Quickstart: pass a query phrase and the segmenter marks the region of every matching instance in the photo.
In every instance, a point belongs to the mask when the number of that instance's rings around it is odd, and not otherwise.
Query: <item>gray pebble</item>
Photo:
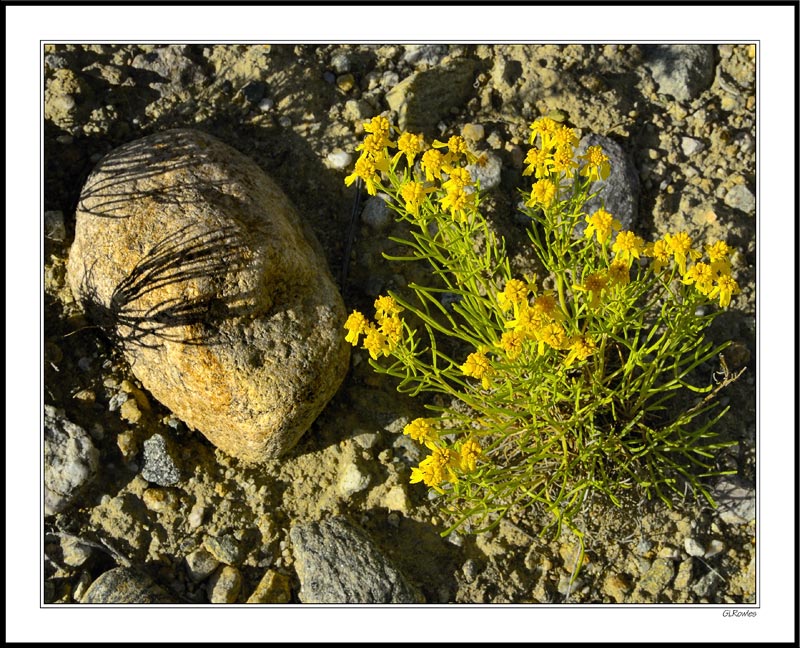
[[[422,64],[430,66],[437,65],[446,54],[448,49],[446,45],[432,44],[416,45],[406,45],[403,60],[410,65],[417,65]]]
[[[702,577],[692,586],[692,590],[698,597],[705,598],[711,597],[717,590],[723,581],[720,575],[715,571],[710,571]]]
[[[381,232],[387,228],[391,222],[391,212],[384,199],[379,196],[371,196],[365,201],[361,216],[361,220],[371,228],[377,232]]]
[[[345,497],[350,497],[355,494],[362,491],[368,487],[370,482],[370,475],[362,472],[356,464],[352,463],[347,463],[343,468],[340,475],[338,483],[338,489],[340,494]]]
[[[66,238],[66,231],[64,221],[64,215],[62,211],[58,210],[44,211],[44,234],[47,239],[63,242]]]
[[[295,524],[289,532],[294,548],[295,567],[301,586],[299,597],[303,603],[421,603],[421,597],[408,583],[405,578],[380,550],[365,532],[343,517],[335,517],[323,521]]]
[[[392,446],[397,456],[406,464],[410,466],[416,466],[424,457],[424,452],[421,446],[408,436],[403,434],[394,439]]]
[[[156,433],[144,442],[144,460],[141,473],[142,477],[149,482],[164,486],[170,486],[180,482],[180,473],[166,439],[163,435]]]
[[[264,98],[258,103],[258,107],[261,112],[269,112],[274,106],[274,100],[270,98]]]
[[[688,101],[697,97],[705,90],[709,88],[714,78],[714,47],[710,45],[677,45],[672,44],[649,46],[643,48],[646,58],[645,64],[650,70],[661,94],[670,96],[679,101]]]
[[[690,537],[684,540],[684,547],[686,552],[689,556],[698,557],[705,555],[705,549],[702,544],[695,539]]]
[[[466,581],[466,582],[470,583],[474,581],[478,574],[478,567],[475,561],[471,559],[467,559],[462,566],[462,572]]]
[[[210,578],[208,584],[208,593],[210,602],[216,604],[228,604],[235,603],[241,590],[242,582],[242,576],[238,569],[229,565],[225,565],[217,570]]]
[[[737,209],[747,214],[753,214],[756,206],[756,199],[752,192],[744,185],[735,185],[725,194],[724,201],[727,206]]]
[[[702,141],[689,137],[681,137],[681,147],[684,154],[689,157],[705,149],[706,147]]]
[[[151,578],[146,575],[132,569],[124,567],[119,567],[103,573],[90,585],[80,602],[86,604],[144,604],[175,603],[172,597],[162,588],[153,582]]]
[[[341,74],[350,72],[351,68],[351,63],[349,55],[342,53],[336,53],[331,60],[331,66],[334,72]]]
[[[717,504],[717,511],[719,516],[724,522],[735,525],[746,524],[754,520],[756,505],[754,489],[745,486],[743,482],[729,478],[723,478],[715,485],[712,495]]]
[[[195,582],[201,582],[207,578],[219,567],[220,563],[209,551],[204,548],[199,548],[185,556],[186,570],[189,577]]]
[[[79,426],[66,419],[63,411],[46,404],[44,414],[44,482],[45,516],[53,515],[65,509],[73,503],[82,490],[96,474],[99,464],[99,454],[87,432]]]
[[[334,169],[342,170],[348,167],[352,160],[352,154],[348,152],[338,150],[327,154],[326,159],[327,165]]]
[[[482,154],[486,157],[485,163],[469,165],[468,169],[473,180],[479,181],[481,190],[488,190],[498,186],[500,184],[502,167],[501,159],[495,153],[490,152]]]
[[[245,555],[243,548],[231,535],[223,535],[219,537],[208,536],[203,539],[203,547],[215,558],[220,562],[229,565],[236,565],[240,563]]]

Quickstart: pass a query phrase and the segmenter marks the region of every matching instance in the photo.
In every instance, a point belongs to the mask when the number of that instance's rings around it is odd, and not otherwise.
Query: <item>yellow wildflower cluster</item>
[[[363,348],[369,352],[372,359],[375,360],[382,355],[387,356],[391,354],[401,341],[403,336],[403,322],[399,315],[403,308],[390,296],[379,296],[374,302],[376,323],[370,322],[361,312],[354,310],[346,320],[344,327],[348,332],[345,337],[346,341],[355,346],[359,345],[360,335],[364,335]]]
[[[589,181],[605,180],[611,171],[608,159],[599,146],[588,147],[586,153],[576,159],[575,150],[579,142],[577,135],[573,129],[560,124],[548,117],[542,117],[532,123],[529,143],[533,146],[529,150],[524,161],[526,165],[522,175],[530,175],[537,179],[532,186],[530,198],[525,204],[529,207],[549,207],[557,197],[561,180],[573,178],[576,170]],[[579,165],[578,160],[584,161],[583,166]]]
[[[415,483],[421,482],[441,492],[441,485],[445,482],[455,483],[461,474],[473,472],[476,468],[478,459],[483,455],[480,444],[472,437],[461,443],[458,449],[454,447],[448,448],[433,425],[433,420],[425,418],[416,418],[404,427],[403,433],[430,449],[432,453],[421,461],[417,467],[413,467],[410,482]]]
[[[590,307],[594,310],[600,306],[602,293],[610,286],[627,284],[630,280],[630,268],[634,260],[649,256],[654,273],[660,274],[674,261],[685,285],[693,285],[702,294],[712,299],[719,299],[720,307],[728,307],[733,295],[739,293],[738,283],[732,278],[729,257],[732,249],[723,241],[718,241],[706,247],[709,263],[698,261],[703,255],[694,246],[692,238],[687,232],[668,233],[661,239],[648,243],[632,232],[621,230],[621,224],[606,209],[600,209],[585,217],[587,226],[584,232],[586,238],[596,237],[598,242],[605,247],[615,230],[617,234],[611,247],[614,257],[607,270],[587,274],[582,283],[573,285],[574,290],[587,293]]]
[[[419,166],[424,176],[424,183],[420,178],[404,176],[397,187],[407,213],[419,219],[421,208],[429,198],[436,199],[435,208],[450,215],[455,221],[464,223],[477,207],[477,195],[474,181],[465,166],[477,162],[477,158],[469,149],[465,140],[460,136],[452,136],[446,143],[435,139],[431,146],[427,145],[422,134],[399,132],[396,143],[390,139],[391,126],[385,117],[379,116],[374,118],[364,126],[367,135],[362,143],[356,147],[361,153],[355,164],[353,173],[344,178],[348,187],[359,178],[364,181],[368,194],[375,195],[382,187],[382,177],[393,172],[402,158],[411,168],[419,158]]]
[[[732,249],[723,241],[718,241],[705,247],[709,262],[697,261],[685,271],[681,271],[683,284],[693,285],[697,291],[711,299],[718,299],[721,307],[726,307],[731,303],[732,295],[740,293],[739,285],[731,275],[731,266],[729,258]],[[690,258],[698,259],[702,256],[698,251],[690,249],[683,254],[688,254]]]

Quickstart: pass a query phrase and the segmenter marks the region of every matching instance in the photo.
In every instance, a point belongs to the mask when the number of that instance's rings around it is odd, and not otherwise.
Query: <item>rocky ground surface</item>
[[[755,50],[747,45],[668,47],[625,45],[231,45],[69,45],[45,47],[44,200],[44,403],[49,453],[46,468],[61,494],[45,502],[44,602],[301,603],[354,599],[404,603],[754,603],[756,427],[755,394]],[[344,185],[366,119],[385,113],[434,138],[462,132],[491,159],[486,204],[493,226],[507,238],[514,265],[523,267],[529,255],[515,210],[530,120],[556,110],[583,135],[593,133],[615,142],[633,170],[627,188],[635,230],[646,237],[684,229],[700,242],[721,238],[738,249],[733,268],[742,292],[709,333],[715,341],[734,340],[728,364],[748,371],[722,395],[731,408],[719,429],[738,444],[719,457],[719,465],[738,474],[710,482],[720,507],[689,499],[671,508],[633,496],[618,509],[597,498],[577,521],[587,536],[587,557],[577,580],[571,584],[577,543],[572,534],[539,537],[544,512],[524,511],[508,517],[491,534],[440,536],[442,522],[423,488],[408,482],[418,451],[401,432],[405,423],[423,412],[422,403],[398,396],[391,380],[374,375],[361,351],[354,352],[346,382],[299,443],[284,459],[258,467],[241,464],[189,429],[142,388],[111,341],[83,313],[69,290],[65,267],[74,233],[77,200],[90,171],[105,154],[124,143],[169,128],[188,126],[211,134],[254,159],[285,191],[317,235],[334,276],[339,276],[355,192]],[[376,294],[405,286],[408,271],[382,259],[397,228],[381,205],[367,201],[359,222],[344,295],[347,307],[369,310]]]

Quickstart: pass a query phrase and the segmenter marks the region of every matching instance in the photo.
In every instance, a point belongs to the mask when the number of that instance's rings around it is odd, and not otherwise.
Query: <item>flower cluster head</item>
[[[430,454],[421,461],[418,466],[411,469],[410,483],[422,483],[443,493],[442,485],[447,482],[456,483],[461,475],[471,473],[476,470],[478,461],[483,457],[483,451],[477,440],[471,437],[456,446],[448,447],[432,424],[431,420],[418,418],[413,421],[405,427],[404,432],[431,450]]]
[[[686,270],[685,261],[681,271],[683,284],[693,285],[698,292],[711,299],[718,299],[720,307],[725,307],[729,306],[733,295],[739,294],[740,290],[737,282],[731,275],[732,270],[729,256],[732,250],[724,241],[718,241],[705,247],[709,262],[697,261]],[[691,249],[687,251],[681,246],[683,253],[691,259],[698,259],[702,256],[699,251]]]
[[[376,360],[381,356],[389,356],[403,338],[403,322],[399,315],[403,310],[391,296],[380,296],[375,300],[376,322],[370,322],[361,312],[354,310],[346,320],[344,327],[348,332],[344,339],[354,346],[358,346],[361,335],[364,335],[363,348],[369,352],[372,359]]]
[[[595,235],[599,243],[604,244],[608,241],[611,235],[612,231],[621,231],[622,225],[609,212],[602,208],[596,211],[592,214],[585,217],[587,225],[584,234],[586,238],[590,238]]]
[[[362,144],[355,148],[362,152],[355,164],[354,172],[345,178],[345,184],[349,186],[358,179],[363,180],[370,195],[376,196],[382,173],[388,173],[390,166],[390,160],[388,156],[388,148],[395,145],[389,138],[391,127],[387,118],[380,116],[376,116],[363,127],[368,134]]]

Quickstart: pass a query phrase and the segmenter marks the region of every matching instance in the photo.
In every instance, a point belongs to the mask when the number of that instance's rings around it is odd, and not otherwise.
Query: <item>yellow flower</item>
[[[465,362],[460,368],[463,374],[467,376],[476,378],[481,380],[484,389],[488,389],[490,384],[489,379],[493,372],[488,359],[483,351],[480,350],[470,354],[467,358]]]
[[[524,161],[529,165],[523,170],[522,175],[534,175],[538,179],[548,176],[553,163],[551,155],[546,151],[535,148],[531,148],[526,156]]]
[[[366,334],[363,345],[365,349],[369,352],[372,359],[375,360],[381,355],[388,356],[390,352],[389,342],[386,335],[373,326],[369,326],[366,331]]]
[[[425,172],[427,182],[431,182],[436,179],[441,180],[442,167],[445,165],[445,159],[441,152],[435,149],[430,149],[423,154],[421,161],[422,168]]]
[[[506,353],[508,358],[513,361],[515,359],[520,355],[525,337],[522,332],[514,330],[504,332],[501,337],[500,346]]]
[[[557,299],[553,293],[544,293],[536,297],[533,306],[534,312],[550,320],[562,320],[564,316],[563,312],[559,309]]]
[[[702,294],[708,296],[713,288],[714,275],[711,266],[703,262],[699,262],[695,264],[684,274],[682,282],[687,285],[694,284],[697,290]]]
[[[573,150],[565,145],[556,149],[552,158],[552,170],[556,173],[563,173],[568,178],[572,178],[574,169],[578,168],[578,165],[573,158]]]
[[[692,248],[692,238],[685,232],[680,232],[674,235],[666,234],[664,238],[678,265],[679,270],[682,276],[686,273],[686,266],[687,258],[696,259],[702,255]]]
[[[482,450],[478,442],[473,439],[469,439],[461,446],[460,453],[460,467],[463,472],[471,472],[475,470],[477,460],[482,454]]]
[[[362,151],[361,155],[377,160],[386,156],[386,143],[374,134],[370,134],[365,137],[363,142],[355,149]]]
[[[388,296],[380,296],[375,300],[374,305],[376,312],[376,318],[380,320],[384,317],[398,314],[404,310],[401,306],[399,306],[393,297],[386,295]]]
[[[450,137],[447,143],[442,142],[438,140],[434,140],[433,145],[434,148],[447,148],[448,152],[444,156],[447,163],[451,165],[460,160],[463,156],[469,164],[474,164],[477,160],[476,156],[469,151],[468,146],[464,138],[458,135],[455,135]]]
[[[345,340],[355,346],[358,344],[359,336],[367,331],[369,323],[362,313],[358,311],[353,311],[349,316],[345,323],[344,328],[348,330]]]
[[[376,140],[381,144],[381,148],[394,145],[389,139],[391,127],[389,120],[385,117],[381,116],[377,116],[372,118],[369,122],[364,125],[364,130],[368,133],[374,135]]]
[[[622,224],[603,208],[596,210],[591,216],[586,216],[585,219],[588,224],[584,233],[585,238],[591,238],[595,232],[599,243],[603,244],[610,238],[612,230],[617,231],[621,230]]]
[[[402,338],[403,328],[402,320],[396,315],[382,317],[380,321],[380,332],[386,336],[387,340],[387,345],[389,352],[393,351]]]
[[[415,441],[431,448],[438,439],[438,434],[431,423],[432,419],[422,418],[416,418],[404,427],[403,433],[409,436]]]
[[[706,251],[711,262],[715,262],[727,260],[732,250],[727,244],[727,243],[721,240],[706,246]]]
[[[614,285],[627,285],[630,281],[630,269],[627,263],[619,259],[614,259],[611,263],[608,270],[608,281]]]
[[[427,486],[437,488],[441,481],[441,473],[437,474],[435,470],[435,465],[427,458],[421,462],[418,467],[412,467],[410,479],[410,483],[415,483],[422,482]]]
[[[439,486],[442,482],[447,481],[455,482],[458,479],[454,469],[460,465],[460,456],[456,451],[445,448],[433,447],[433,453],[421,461],[418,467],[412,468],[410,483],[417,483],[421,481],[427,486],[431,487],[441,492]]]
[[[434,467],[434,474],[438,473],[441,477],[440,481],[457,481],[457,476],[453,469],[460,465],[460,457],[458,452],[452,449],[438,447],[434,447],[432,453],[429,458]]]
[[[448,174],[448,180],[442,183],[442,187],[449,192],[458,189],[462,189],[472,184],[472,179],[469,170],[462,167],[450,167],[448,166],[443,168]]]
[[[669,263],[671,256],[671,251],[667,242],[663,239],[659,239],[653,243],[649,243],[645,246],[645,250],[644,254],[652,258],[653,258],[653,270],[656,274],[660,273],[663,267]]]
[[[405,201],[405,209],[410,213],[417,217],[419,216],[419,208],[424,201],[428,193],[435,190],[431,187],[426,188],[421,182],[410,181],[403,184],[400,189],[401,196]]]
[[[541,356],[544,352],[545,344],[555,349],[559,349],[564,348],[567,341],[566,333],[560,324],[553,322],[539,329],[536,333],[536,337],[538,341],[538,352]]]
[[[449,191],[444,198],[441,199],[441,206],[449,211],[456,222],[467,222],[467,211],[473,207],[477,196],[475,192],[468,193],[462,188],[454,188]]]
[[[423,153],[425,149],[424,139],[422,134],[415,135],[404,131],[398,138],[397,144],[398,152],[395,156],[393,161],[405,154],[409,167],[413,164],[415,157],[419,154]]]
[[[547,149],[551,148],[551,139],[559,125],[552,119],[548,117],[541,117],[534,121],[530,126],[531,132],[529,143],[534,145],[537,134],[541,139],[541,149]]]
[[[577,291],[587,292],[590,298],[589,305],[593,310],[599,306],[601,294],[608,284],[608,278],[605,273],[595,272],[587,275],[584,279],[583,284],[577,284],[573,285],[573,289]]]
[[[383,157],[379,159],[374,159],[369,156],[363,155],[358,158],[355,165],[354,172],[344,179],[346,186],[350,186],[358,177],[364,180],[369,195],[377,195],[377,187],[376,183],[380,183],[380,172],[388,172],[389,168],[389,162],[388,158]]]
[[[525,283],[518,279],[510,279],[506,284],[503,291],[498,294],[498,303],[503,310],[506,310],[512,306],[517,305],[527,300],[528,292],[528,288]]]
[[[711,263],[712,272],[716,276],[727,275],[731,275],[731,266],[729,256],[732,250],[724,241],[718,241],[713,244],[705,247]]]
[[[586,161],[586,165],[581,169],[580,175],[587,177],[590,182],[607,179],[610,173],[610,165],[608,157],[602,151],[601,146],[590,146],[584,155],[579,158]]]
[[[739,294],[740,290],[736,281],[730,275],[723,275],[715,278],[715,285],[708,295],[712,299],[719,297],[719,305],[724,308],[729,306],[733,294]]]
[[[530,199],[525,204],[526,206],[533,207],[540,205],[546,208],[554,201],[557,193],[557,185],[548,179],[540,179],[532,186]]]
[[[571,338],[570,351],[564,361],[564,365],[568,367],[576,360],[582,361],[594,353],[596,346],[592,338],[587,335],[579,335]]]
[[[533,335],[535,330],[543,324],[541,313],[530,307],[527,302],[522,302],[515,310],[515,317],[506,323],[506,327],[529,337]]]
[[[630,231],[620,231],[617,235],[614,243],[612,249],[617,259],[627,262],[629,267],[635,258],[639,258],[640,254],[644,253],[645,244],[643,239]]]
[[[559,149],[566,149],[571,156],[572,152],[571,149],[578,145],[579,141],[574,129],[568,127],[564,125],[559,125],[554,131],[551,139],[552,145]]]

